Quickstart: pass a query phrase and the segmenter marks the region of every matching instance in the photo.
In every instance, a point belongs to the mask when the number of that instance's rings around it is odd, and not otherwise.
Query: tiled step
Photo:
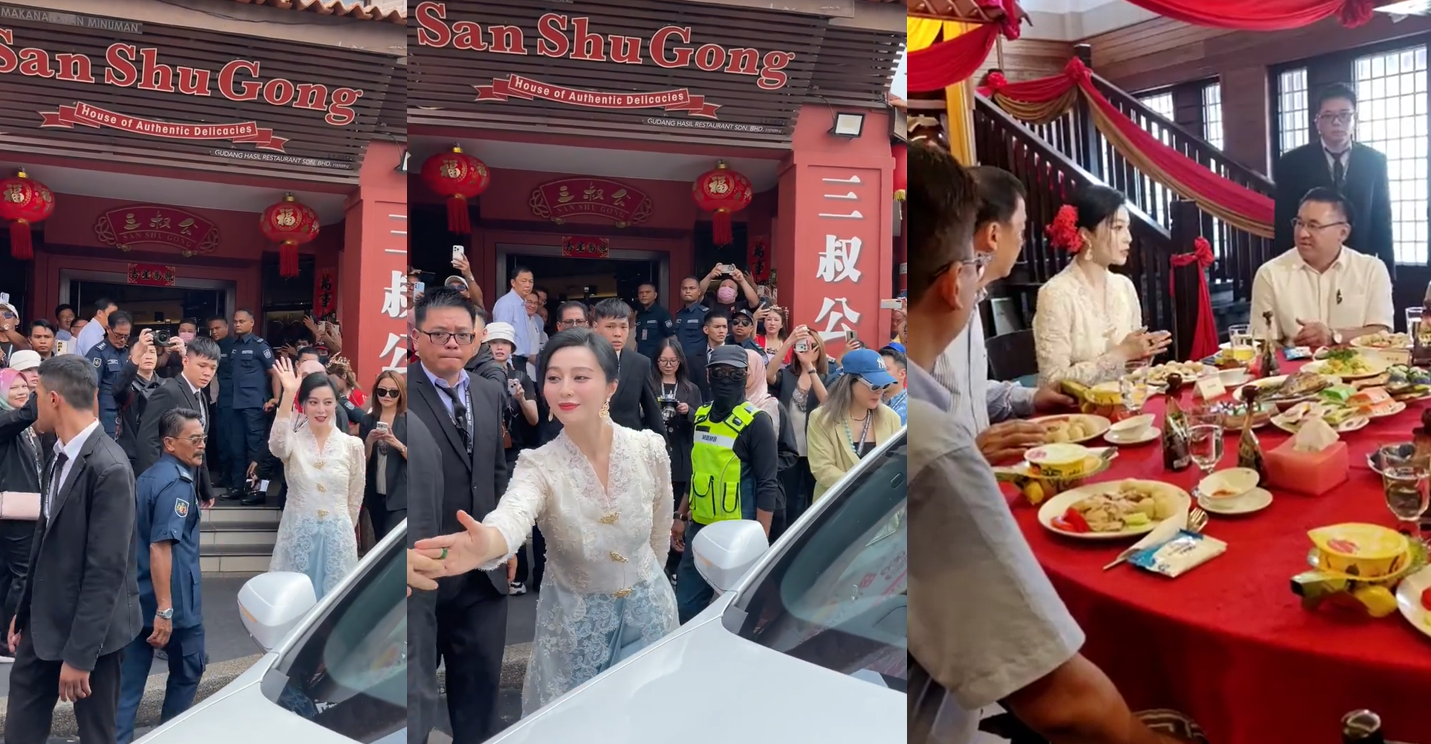
[[[268,571],[273,549],[273,542],[265,543],[249,543],[205,545],[200,552],[201,570],[205,573],[221,573],[256,574]]]
[[[201,523],[201,545],[205,548],[221,545],[267,545],[271,549],[277,538],[277,522],[263,521],[234,521]]]
[[[278,507],[260,506],[242,506],[234,502],[227,502],[220,500],[214,507],[203,511],[203,520],[205,524],[253,523],[258,522],[271,523],[276,530],[283,512]]]

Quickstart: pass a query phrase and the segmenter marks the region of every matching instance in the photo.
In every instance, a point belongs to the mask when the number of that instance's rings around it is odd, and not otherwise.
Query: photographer
[[[760,306],[760,299],[754,286],[744,273],[732,264],[717,264],[698,285],[702,296],[707,293],[712,282],[718,281],[714,302],[708,304],[710,311],[720,311],[729,318],[740,310],[749,310]]]
[[[701,391],[689,378],[682,346],[678,338],[672,337],[662,340],[657,347],[651,377],[651,385],[657,392],[664,422],[667,450],[670,458],[674,503],[678,505],[682,497],[687,493],[692,470],[692,455],[695,413],[702,403]],[[680,551],[673,549],[667,558],[666,571],[674,579],[680,560]]]

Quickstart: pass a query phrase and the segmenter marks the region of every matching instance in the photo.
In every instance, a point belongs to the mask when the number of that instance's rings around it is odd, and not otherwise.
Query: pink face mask
[[[181,332],[177,335],[186,343],[192,342],[194,339],[196,334],[193,332]]]
[[[729,287],[720,287],[717,292],[717,299],[724,304],[729,304],[734,302],[736,298],[736,289]]]

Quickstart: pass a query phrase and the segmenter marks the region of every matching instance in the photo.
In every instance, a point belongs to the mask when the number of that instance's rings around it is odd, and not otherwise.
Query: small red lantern
[[[894,184],[894,196],[897,201],[905,201],[907,193],[907,145],[903,143],[895,143],[892,147],[892,153],[894,160],[893,180]]]
[[[267,239],[280,244],[280,275],[286,279],[299,276],[298,247],[316,238],[320,229],[319,218],[313,209],[297,201],[292,194],[287,194],[284,200],[271,206],[264,211],[260,220],[260,230]]]
[[[722,160],[716,168],[701,175],[693,184],[692,193],[697,205],[703,210],[713,212],[713,242],[717,245],[729,245],[733,240],[730,215],[750,205],[753,195],[753,188],[747,177],[729,169]]]
[[[482,161],[463,152],[460,146],[454,145],[451,151],[432,156],[425,161],[421,170],[421,178],[435,193],[448,199],[448,231],[458,235],[466,235],[472,231],[468,214],[468,201],[482,194],[491,183],[490,171]]]
[[[55,196],[48,187],[28,177],[25,172],[19,171],[16,176],[7,178],[0,182],[0,219],[10,222],[9,227],[12,257],[19,260],[31,260],[33,256],[31,225],[43,221],[53,213],[55,205]]]

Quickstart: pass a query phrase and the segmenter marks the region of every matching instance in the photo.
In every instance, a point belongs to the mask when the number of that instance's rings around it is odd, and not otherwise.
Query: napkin
[[[1132,546],[1120,553],[1117,560],[1125,560],[1138,551],[1164,543],[1170,540],[1186,528],[1189,515],[1187,510],[1179,510],[1170,517],[1164,520],[1143,538]]]
[[[1321,452],[1336,443],[1339,439],[1337,432],[1320,417],[1315,417],[1301,426],[1293,439],[1293,446],[1296,451],[1311,453]]]

